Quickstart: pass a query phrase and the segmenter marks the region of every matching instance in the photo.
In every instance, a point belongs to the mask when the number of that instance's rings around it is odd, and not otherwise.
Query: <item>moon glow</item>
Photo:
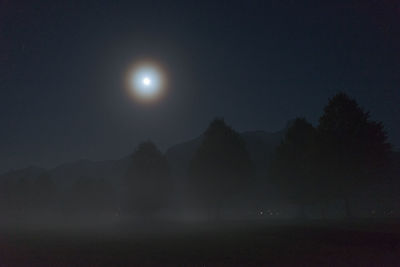
[[[164,90],[165,84],[165,79],[160,67],[154,64],[150,63],[140,63],[142,64],[137,64],[129,71],[127,85],[129,92],[133,95],[136,100],[140,100],[142,102],[151,102],[158,99],[162,94]]]
[[[147,77],[146,76],[143,80],[143,84],[146,86],[149,86],[151,84],[151,80]]]

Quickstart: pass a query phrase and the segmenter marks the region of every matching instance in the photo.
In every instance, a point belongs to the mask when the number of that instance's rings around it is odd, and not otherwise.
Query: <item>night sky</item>
[[[140,141],[151,139],[164,150],[169,146],[198,136],[215,116],[221,116],[238,131],[253,130],[277,131],[283,128],[290,119],[303,115],[315,125],[329,98],[339,91],[346,92],[372,113],[372,118],[383,121],[391,141],[398,150],[400,143],[400,2],[396,0],[296,1],[214,1],[38,1],[0,0],[0,171],[32,165],[51,167],[64,162],[85,158],[96,160],[121,158],[131,153]],[[150,58],[163,66],[169,80],[168,92],[157,104],[145,105],[135,102],[124,89],[125,73],[132,64],[144,58]]]

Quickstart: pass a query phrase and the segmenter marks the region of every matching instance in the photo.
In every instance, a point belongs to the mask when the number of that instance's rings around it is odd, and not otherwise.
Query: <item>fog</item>
[[[97,162],[86,160],[61,165],[53,169],[31,167],[5,173],[0,178],[0,196],[1,232],[5,241],[6,261],[23,265],[35,262],[41,265],[59,265],[72,263],[80,265],[135,264],[202,264],[257,265],[268,261],[291,265],[297,260],[308,262],[303,256],[311,254],[320,262],[331,261],[333,256],[335,265],[345,261],[392,264],[397,262],[395,256],[399,251],[399,233],[396,226],[400,217],[399,195],[400,153],[392,150],[382,124],[369,119],[369,115],[355,101],[340,92],[329,101],[316,127],[303,118],[297,118],[288,122],[287,127],[276,133],[258,131],[238,133],[221,118],[214,119],[203,133],[194,139],[171,147],[163,154],[152,141],[141,142],[131,155],[121,159]],[[365,256],[370,249],[376,251],[378,256],[372,260]],[[350,255],[337,251],[342,249],[352,251]],[[292,252],[295,258],[285,257]],[[271,253],[277,250],[280,256]]]

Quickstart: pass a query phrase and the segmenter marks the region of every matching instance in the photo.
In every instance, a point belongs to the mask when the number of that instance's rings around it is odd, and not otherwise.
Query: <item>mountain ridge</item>
[[[18,178],[34,179],[44,174],[50,175],[55,182],[63,184],[65,186],[70,186],[79,179],[84,178],[93,178],[110,180],[112,182],[118,182],[123,179],[127,170],[129,162],[129,155],[118,159],[96,161],[88,159],[81,159],[74,161],[63,163],[53,168],[48,169],[36,166],[31,166],[24,168],[13,170],[0,174],[0,180]],[[240,133],[245,141],[248,151],[258,171],[265,174],[267,163],[275,148],[279,143],[284,134],[284,129],[276,132],[268,132],[260,130],[251,131],[247,131]],[[201,143],[203,134],[194,138],[171,146],[165,152],[167,159],[171,166],[172,172],[176,175],[183,175],[188,169],[190,164],[190,160]]]

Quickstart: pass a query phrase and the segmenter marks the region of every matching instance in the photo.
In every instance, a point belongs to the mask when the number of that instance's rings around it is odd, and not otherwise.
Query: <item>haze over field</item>
[[[400,266],[400,49],[400,2],[393,0],[316,0],[304,1],[282,0],[176,0],[172,1],[80,0],[0,0],[0,266],[328,266]]]

